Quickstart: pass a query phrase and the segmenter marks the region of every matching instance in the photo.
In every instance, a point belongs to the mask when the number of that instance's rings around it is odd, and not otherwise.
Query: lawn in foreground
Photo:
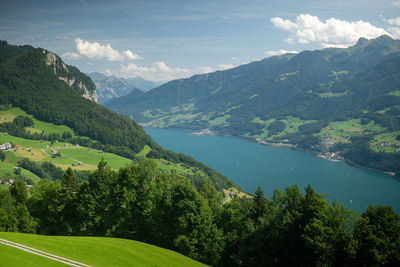
[[[194,266],[206,266],[176,252],[136,241],[116,238],[90,237],[75,237],[53,236],[46,236],[30,234],[0,232],[0,238],[23,244],[53,254],[94,266],[183,266],[187,267]],[[0,251],[1,261],[4,266],[33,266],[30,264],[23,264],[24,258],[21,259],[21,264],[16,265],[14,264],[21,252],[17,249],[8,248],[4,245],[0,244]],[[26,253],[26,257],[31,257],[33,263],[37,262],[38,258],[34,255]],[[52,263],[41,265],[38,261],[37,266],[53,266]],[[11,265],[4,265],[9,262]]]

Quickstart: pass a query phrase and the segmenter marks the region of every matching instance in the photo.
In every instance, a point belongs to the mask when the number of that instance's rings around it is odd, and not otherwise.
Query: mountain
[[[134,87],[129,84],[125,79],[114,76],[106,76],[100,73],[89,73],[88,76],[91,77],[95,84],[99,103],[103,103],[112,98],[123,96],[128,94]]]
[[[160,85],[159,83],[148,81],[140,77],[126,79],[117,77],[113,75],[109,76],[96,72],[87,74],[91,77],[95,84],[99,103],[103,103],[113,98],[124,96],[131,92],[133,89],[147,91],[151,89]]]
[[[356,164],[390,172],[400,172],[400,158],[399,154],[400,142],[400,108],[400,40],[394,40],[387,35],[369,40],[362,38],[353,46],[346,48],[332,48],[271,57],[227,70],[172,81],[143,94],[134,93],[108,102],[107,107],[132,117],[138,122],[155,127],[176,127],[194,130],[207,128],[220,133],[255,139],[263,143],[291,146],[321,153],[325,156],[332,152]],[[361,153],[355,145],[359,141],[364,149]]]
[[[0,44],[0,110],[12,107],[18,107],[38,120],[52,124],[68,126],[73,132],[74,143],[80,144],[116,154],[134,160],[139,160],[144,156],[139,153],[146,149],[145,157],[167,160],[175,164],[183,164],[192,170],[199,170],[199,173],[191,172],[186,176],[195,184],[199,184],[203,180],[208,180],[220,190],[231,187],[233,184],[227,178],[204,165],[187,156],[166,150],[153,141],[136,122],[124,116],[118,114],[96,103],[97,97],[94,84],[91,79],[76,68],[65,64],[57,55],[41,48],[11,46],[3,40]],[[37,139],[54,140],[59,139],[61,135],[31,133],[27,132],[17,124],[6,124],[1,127],[8,127],[6,131],[13,131],[17,136],[30,139]]]
[[[146,80],[138,76],[138,77],[126,79],[128,83],[129,84],[134,87],[137,88],[138,88],[144,91],[148,91],[161,85],[163,83],[161,82],[155,82]]]

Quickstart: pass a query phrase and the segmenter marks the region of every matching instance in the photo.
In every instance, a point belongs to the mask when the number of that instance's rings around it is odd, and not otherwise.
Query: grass
[[[73,237],[51,236],[45,236],[30,234],[0,232],[0,238],[26,245],[46,252],[94,266],[183,266],[187,267],[194,266],[206,266],[176,252],[147,244],[131,240],[113,238],[93,237]],[[32,266],[60,266],[54,261],[48,261],[34,255],[23,252],[15,248],[11,248],[4,245],[0,244],[1,266]]]
[[[204,177],[206,176],[203,172],[196,168],[190,168],[186,167],[181,164],[176,164],[166,160],[162,159],[157,159],[156,162],[156,167],[162,171],[170,172],[173,171],[180,175],[184,175],[183,176],[192,174],[194,173],[193,170],[194,169],[197,174]]]
[[[100,153],[96,150],[89,151],[87,147],[77,147],[64,142],[55,142],[52,147],[49,141],[42,142],[34,140],[25,139],[8,135],[6,136],[0,134],[0,143],[10,142],[16,145],[21,145],[22,147],[12,151],[7,152],[7,160],[15,164],[16,165],[19,160],[23,158],[28,158],[32,161],[43,162],[52,160],[55,165],[65,170],[69,167],[75,170],[93,170],[97,169],[97,164],[101,161],[102,157],[112,169],[116,170],[132,162],[131,160],[111,153]],[[51,158],[53,148],[54,149],[61,153],[62,158]],[[80,166],[72,166],[72,164],[76,164],[80,161],[84,164]],[[31,148],[31,152],[27,152],[27,148]],[[47,154],[43,152],[45,150]]]
[[[263,133],[254,137],[259,138],[266,140],[274,140],[272,139],[282,137],[290,133],[294,133],[298,132],[299,126],[301,125],[310,123],[315,121],[309,120],[300,120],[302,119],[295,117],[289,116],[284,119],[281,119],[282,122],[285,123],[285,129],[279,133],[273,136],[268,136],[269,132],[267,128],[270,124],[276,120],[277,119],[272,119],[265,121],[264,121],[257,117],[252,120],[252,122],[258,123],[264,125],[263,132]]]
[[[316,135],[324,137],[339,137],[347,139],[353,136],[359,135],[362,133],[376,133],[384,130],[384,128],[376,124],[372,121],[367,124],[363,125],[360,124],[360,119],[352,119],[352,120],[332,122],[326,127],[322,129],[320,133],[316,134]]]
[[[397,90],[390,92],[389,95],[394,96],[400,96],[400,90]]]
[[[148,153],[152,150],[148,145],[145,145],[143,149],[135,156],[140,157],[146,157]]]
[[[63,267],[67,266],[63,263],[59,262],[37,255],[32,254],[12,247],[0,244],[0,250],[1,266],[13,267],[28,266],[32,267],[51,266],[57,266]]]
[[[227,124],[227,119],[231,118],[231,115],[223,115],[225,116],[218,117],[213,120],[211,120],[210,119],[209,124],[212,126],[216,125]]]
[[[398,153],[400,148],[400,141],[395,138],[399,135],[400,135],[400,132],[392,132],[390,133],[385,133],[377,135],[374,138],[370,143],[370,148],[376,152],[394,153]]]
[[[321,93],[317,93],[320,98],[326,98],[339,97],[348,95],[349,92],[347,91],[343,91],[345,92],[335,93],[331,92]]]
[[[24,147],[24,148],[17,149],[12,153],[14,153],[16,157],[27,158],[31,160],[32,161],[40,161],[49,157],[46,153],[39,149],[32,148],[29,153],[28,150],[28,149]]]
[[[51,145],[50,141],[44,141],[42,144],[40,141],[36,140],[24,139],[25,138],[16,137],[9,135],[5,136],[2,134],[0,134],[0,143],[3,143],[7,142],[12,143],[15,145],[20,145],[23,147],[29,147],[33,148],[42,149],[46,148],[47,145]]]
[[[11,163],[1,162],[0,163],[0,180],[4,180],[13,179],[15,178],[14,169],[14,167],[15,165]],[[33,183],[37,183],[40,179],[40,178],[31,172],[27,170],[23,169],[21,169],[21,176],[22,176],[33,181]]]
[[[95,170],[97,167],[97,165],[103,158],[112,169],[118,169],[121,167],[131,163],[131,160],[111,153],[98,153],[98,150],[92,149],[94,150],[89,151],[89,149],[85,147],[74,147],[70,146],[66,147],[60,146],[62,147],[54,147],[59,153],[60,151],[61,156],[68,158],[76,163],[79,161],[85,164],[93,165]],[[76,166],[71,169],[82,169],[82,166]],[[51,149],[46,149],[50,152],[51,152]],[[54,162],[57,163],[57,161]],[[70,167],[72,166],[67,166]]]
[[[0,122],[6,122],[11,121],[17,116],[26,116],[32,118],[32,119],[34,123],[34,128],[30,128],[28,131],[34,133],[32,132],[37,132],[39,133],[45,130],[47,134],[52,133],[62,134],[64,132],[69,132],[73,134],[74,134],[73,130],[67,126],[63,125],[56,125],[49,123],[43,122],[26,113],[26,112],[19,108],[12,108],[10,109],[0,111],[0,116],[3,118],[12,118],[12,120],[2,121],[4,120],[0,119]]]
[[[5,113],[2,111],[0,111],[0,123],[3,123],[12,122],[16,116],[13,114],[9,114]]]

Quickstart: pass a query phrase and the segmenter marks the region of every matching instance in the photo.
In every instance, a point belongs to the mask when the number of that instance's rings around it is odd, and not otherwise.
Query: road
[[[68,265],[78,267],[90,267],[92,266],[65,258],[52,254],[32,248],[27,246],[10,241],[3,239],[0,238],[0,244],[2,244],[16,248],[27,252],[47,258],[56,261],[61,262]]]

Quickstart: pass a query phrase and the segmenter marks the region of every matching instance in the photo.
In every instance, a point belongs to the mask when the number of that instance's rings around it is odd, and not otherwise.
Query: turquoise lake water
[[[310,154],[286,148],[265,146],[249,141],[236,138],[221,136],[200,136],[190,135],[188,131],[181,130],[145,128],[146,132],[157,142],[164,147],[171,150],[187,154],[213,168],[226,176],[247,192],[255,192],[258,186],[262,188],[266,196],[271,196],[275,188],[283,189],[287,186],[297,184],[303,190],[309,183],[317,192],[326,193],[326,198],[331,201],[337,200],[353,210],[364,211],[369,204],[392,205],[396,212],[400,215],[400,183],[388,175],[351,166],[343,162],[334,162],[318,158]]]

